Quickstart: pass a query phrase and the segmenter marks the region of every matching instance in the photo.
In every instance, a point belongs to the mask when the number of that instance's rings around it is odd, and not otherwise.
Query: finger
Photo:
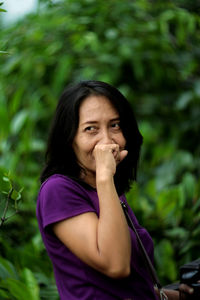
[[[119,156],[119,145],[115,144],[116,145],[113,144],[111,148],[111,150],[115,159],[117,160],[118,156]]]
[[[96,146],[95,144],[94,151],[96,152],[98,151],[103,152],[101,151],[105,152],[109,152],[114,153],[118,151],[119,151],[119,146],[116,144],[97,144]]]
[[[185,293],[192,294],[194,291],[195,290],[191,287],[185,284],[180,284],[179,289],[180,291]]]
[[[120,153],[120,161],[121,161],[127,156],[128,152],[127,150],[122,150]]]

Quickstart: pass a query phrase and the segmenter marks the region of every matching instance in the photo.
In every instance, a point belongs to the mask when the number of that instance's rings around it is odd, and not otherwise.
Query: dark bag
[[[180,267],[180,282],[183,283],[184,283],[190,286],[194,289],[194,293],[190,296],[188,296],[188,299],[197,300],[197,299],[199,300],[200,298],[200,282],[198,282],[200,279],[200,258],[196,260],[188,263]]]

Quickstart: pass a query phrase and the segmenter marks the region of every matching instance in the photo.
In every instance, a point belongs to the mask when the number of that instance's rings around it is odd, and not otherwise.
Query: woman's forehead
[[[79,115],[80,121],[83,121],[85,119],[95,119],[96,116],[98,118],[103,117],[101,118],[105,117],[110,118],[108,117],[115,118],[119,118],[119,115],[116,109],[108,98],[101,96],[91,95],[91,96],[85,99],[84,100],[81,104],[79,110]]]

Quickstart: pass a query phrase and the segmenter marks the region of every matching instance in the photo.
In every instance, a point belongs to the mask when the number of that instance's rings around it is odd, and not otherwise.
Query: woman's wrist
[[[168,298],[168,300],[179,300],[180,298],[179,299],[180,294],[179,291],[175,290],[166,289],[162,289],[162,290],[164,293]],[[159,298],[160,299],[161,299],[160,290],[157,288],[155,288],[155,291]]]
[[[104,184],[113,182],[113,175],[111,171],[109,170],[98,170],[97,168],[96,173],[96,183],[99,184],[97,183],[102,183]]]

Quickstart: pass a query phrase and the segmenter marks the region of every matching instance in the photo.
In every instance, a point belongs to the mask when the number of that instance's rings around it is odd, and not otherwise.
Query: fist
[[[117,144],[97,144],[94,149],[93,154],[95,159],[96,165],[96,172],[100,172],[105,174],[106,175],[110,175],[114,176],[116,169],[117,164],[118,164],[127,156],[128,152],[127,150],[120,150],[119,145]]]

